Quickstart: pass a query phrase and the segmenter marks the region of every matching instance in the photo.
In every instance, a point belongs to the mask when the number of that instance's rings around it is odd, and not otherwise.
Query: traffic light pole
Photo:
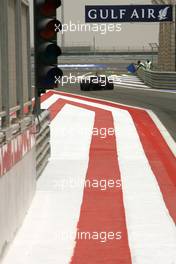
[[[35,2],[37,0],[33,0],[33,6],[34,22],[34,68],[35,84],[35,101],[34,112],[37,116],[40,115],[41,111],[41,106],[40,97],[38,91],[39,87],[38,86],[38,80],[37,63],[38,63],[36,54],[37,52],[37,38],[36,40],[37,32],[37,26],[36,28],[37,22],[37,14]]]
[[[176,3],[174,6],[174,18],[175,22],[174,20],[175,24],[174,30],[175,38],[175,44],[174,42],[175,50],[175,72],[176,70]]]
[[[57,33],[61,30],[62,26],[61,22],[57,20],[57,15],[56,10],[61,4],[61,0],[33,0],[34,10],[34,59],[35,65],[34,69],[35,75],[35,104],[34,111],[36,115],[40,115],[41,111],[41,105],[40,98],[43,93],[46,93],[47,90],[54,89],[57,87],[57,82],[63,75],[62,70],[58,68],[57,64],[57,57],[61,55],[61,50],[59,46],[57,46]]]

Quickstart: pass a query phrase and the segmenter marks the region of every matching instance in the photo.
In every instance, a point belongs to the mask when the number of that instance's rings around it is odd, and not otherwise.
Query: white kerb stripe
[[[52,121],[51,126],[51,141],[52,155],[52,159],[67,159],[74,160],[76,159],[81,160],[87,158],[87,147],[88,141],[90,144],[91,138],[91,127],[93,130],[93,124],[95,115],[94,111],[87,110],[83,108],[66,104],[65,104],[63,108],[56,118]]]
[[[129,242],[132,258],[132,263],[139,264],[152,264],[157,263],[162,264],[166,264],[176,263],[176,228],[174,223],[170,216],[163,199],[162,195],[155,177],[152,171],[149,163],[146,157],[136,129],[132,119],[129,113],[120,110],[117,113],[113,113],[115,128],[117,132],[116,137],[118,153],[118,159],[122,181],[124,202],[126,217]]]
[[[4,264],[32,264],[55,263],[66,264],[70,263],[75,244],[75,238],[77,230],[77,224],[79,220],[80,210],[83,197],[83,185],[86,175],[89,158],[89,153],[92,136],[92,131],[94,124],[94,112],[73,106],[65,105],[59,114],[55,118],[51,124],[51,143],[52,151],[51,160],[37,183],[37,191],[30,209],[25,219],[23,226],[19,231],[3,263]],[[83,126],[85,131],[80,138],[80,133]],[[72,127],[75,134],[68,132],[71,128]]]
[[[41,104],[41,108],[43,109],[47,109],[54,103],[55,103],[58,98],[59,97],[55,94],[52,95],[43,102]]]

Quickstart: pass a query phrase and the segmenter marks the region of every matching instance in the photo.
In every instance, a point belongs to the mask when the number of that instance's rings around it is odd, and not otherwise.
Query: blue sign
[[[113,23],[120,22],[118,23],[125,22],[156,22],[173,21],[173,10],[172,5],[101,5],[103,6],[97,5],[86,5],[85,8],[85,19],[86,23]]]

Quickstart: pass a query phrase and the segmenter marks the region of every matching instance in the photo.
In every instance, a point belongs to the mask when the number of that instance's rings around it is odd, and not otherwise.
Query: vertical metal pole
[[[23,94],[23,76],[22,57],[22,23],[21,18],[22,14],[21,9],[22,9],[21,4],[21,0],[16,0],[16,7],[15,14],[16,12],[16,17],[15,21],[16,21],[15,28],[16,34],[15,33],[16,58],[16,80],[17,98],[17,104],[20,105],[20,109],[17,112],[17,117],[22,120],[23,116],[24,101]]]
[[[29,6],[27,8],[27,50],[28,66],[28,100],[32,102],[32,88],[31,77],[32,79],[31,72],[31,49],[30,40],[31,42],[30,37],[30,21]],[[29,112],[32,112],[32,105],[30,105],[29,108]]]
[[[152,51],[152,65],[154,65],[154,49],[155,48],[151,47]]]
[[[174,16],[175,22],[175,26],[174,30],[175,38],[174,37],[175,41],[174,45],[175,47],[175,72],[176,70],[176,3],[175,6],[174,10],[175,14]]]
[[[38,82],[39,84],[37,77],[38,79],[38,74],[36,68],[37,62],[37,58],[36,54],[37,50],[36,51],[37,43],[37,38],[36,40],[37,32],[37,18],[36,5],[35,1],[37,0],[33,0],[33,4],[34,18],[34,65],[35,81],[35,101],[34,112],[36,115],[40,115],[41,111],[41,107],[40,96],[38,94]]]
[[[9,69],[8,64],[9,66],[8,46],[8,1],[6,0],[1,0],[0,16],[0,20],[1,48],[2,69],[2,74],[1,78],[2,82],[2,110],[6,112],[6,116],[2,118],[2,128],[9,126],[10,122],[10,118],[9,107],[10,109],[9,100]]]
[[[62,0],[61,11],[61,19],[62,19],[61,23],[64,24],[65,23],[65,19],[64,10],[65,12],[64,4],[64,0]],[[64,49],[65,46],[65,34],[63,31],[61,37],[62,38],[61,45]]]
[[[3,42],[2,33],[1,34],[2,30],[2,24],[3,26],[2,19],[2,8],[3,10],[2,6],[3,8],[1,1],[0,3],[0,62],[2,65],[1,55],[2,51],[2,47],[3,43],[1,42]],[[2,83],[2,66],[0,66],[0,92],[1,96],[0,107],[0,112],[2,108],[2,92],[3,88]]]
[[[94,55],[96,54],[96,43],[95,34],[93,37],[93,43]]]

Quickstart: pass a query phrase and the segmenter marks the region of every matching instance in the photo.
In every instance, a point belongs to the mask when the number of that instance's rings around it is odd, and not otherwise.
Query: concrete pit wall
[[[4,254],[7,247],[13,239],[16,233],[21,225],[28,210],[35,192],[36,186],[36,163],[35,136],[32,132],[31,128],[25,131],[12,139],[12,140],[0,147],[0,160],[1,158],[0,167],[0,223],[0,263],[2,259]]]

